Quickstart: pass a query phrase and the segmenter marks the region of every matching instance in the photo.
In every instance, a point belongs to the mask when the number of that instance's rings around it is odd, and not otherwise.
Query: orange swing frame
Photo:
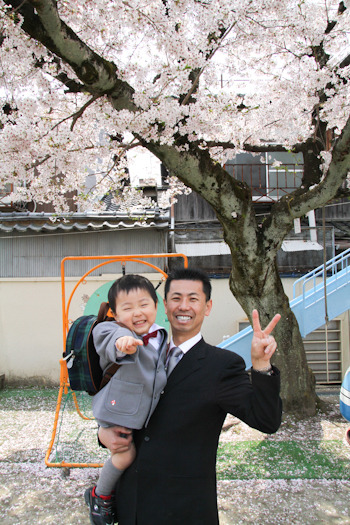
[[[136,262],[152,268],[161,274],[164,281],[167,277],[167,274],[157,266],[142,259],[167,258],[182,257],[184,261],[184,267],[188,268],[188,260],[186,255],[177,253],[168,253],[166,254],[119,255],[117,256],[73,256],[65,257],[61,262],[61,281],[62,305],[63,351],[65,351],[66,340],[70,324],[69,317],[69,309],[74,295],[80,284],[84,284],[87,277],[94,271],[106,265],[119,261],[124,269],[127,262]],[[70,468],[84,468],[88,467],[99,468],[104,465],[100,463],[77,463],[67,462],[63,460],[60,462],[50,462],[50,457],[54,445],[61,406],[63,394],[67,395],[70,387],[66,359],[60,358],[60,383],[52,434],[48,449],[45,456],[45,463],[47,467]],[[102,261],[90,269],[79,279],[69,296],[66,304],[65,262],[74,260],[79,261],[83,260]],[[83,415],[79,407],[75,393],[72,390],[72,395],[76,410],[80,417],[87,420],[92,419]]]

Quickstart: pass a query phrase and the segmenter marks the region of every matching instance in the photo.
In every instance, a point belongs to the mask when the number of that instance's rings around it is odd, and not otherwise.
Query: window
[[[252,196],[253,200],[265,202],[278,200],[284,195],[290,193],[300,187],[303,175],[303,158],[302,154],[298,154],[283,152],[274,152],[272,153],[253,154],[251,153],[240,153],[234,159],[227,161],[224,167],[229,174],[238,180],[247,183],[251,188]]]

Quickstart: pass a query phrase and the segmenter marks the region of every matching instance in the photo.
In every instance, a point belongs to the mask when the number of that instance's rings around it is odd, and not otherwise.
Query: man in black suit
[[[250,377],[246,371],[244,360],[235,353],[209,345],[203,339],[200,332],[204,318],[211,312],[211,285],[207,275],[197,270],[181,269],[168,276],[165,287],[165,309],[172,328],[171,352],[173,346],[182,351],[162,393],[157,407],[147,427],[133,433],[137,456],[133,464],[125,471],[118,484],[116,494],[118,521],[119,525],[218,525],[216,483],[216,456],[219,437],[226,414],[230,413],[254,428],[266,433],[275,433],[280,426],[282,409],[279,393],[280,385],[279,371],[269,363],[276,348],[276,341],[270,334],[281,317],[277,314],[265,329],[261,329],[257,310],[253,311],[252,369]],[[131,436],[123,437],[124,428],[100,429],[99,439],[112,450],[120,450],[130,445]]]

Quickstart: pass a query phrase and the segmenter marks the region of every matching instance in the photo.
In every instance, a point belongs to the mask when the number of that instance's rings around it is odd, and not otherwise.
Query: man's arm
[[[98,434],[98,439],[100,446],[107,448],[111,451],[112,454],[125,452],[130,448],[132,441],[132,431],[127,428],[119,426],[107,427],[99,427]]]
[[[216,392],[216,397],[218,405],[226,412],[231,414],[250,426],[268,434],[273,433],[277,431],[281,423],[282,405],[279,394],[280,390],[280,375],[278,369],[274,367],[274,374],[270,375],[252,370],[251,377],[247,371],[245,362],[243,358],[233,352],[225,351],[228,353],[222,356],[222,369],[218,381]]]
[[[217,393],[219,402],[223,409],[237,417],[250,426],[266,433],[275,433],[281,424],[282,406],[279,394],[280,390],[280,375],[278,369],[271,366],[270,360],[278,345],[271,333],[279,321],[281,316],[277,313],[264,330],[262,330],[257,310],[253,310],[252,314],[253,336],[251,348],[252,371],[251,382],[245,369],[245,364],[242,358],[236,355],[236,363],[232,357],[230,363],[222,375]]]

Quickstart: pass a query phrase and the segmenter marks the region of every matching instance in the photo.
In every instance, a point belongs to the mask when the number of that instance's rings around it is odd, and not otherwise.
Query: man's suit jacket
[[[280,426],[282,409],[279,394],[280,379],[278,370],[274,368],[276,376],[268,376],[252,371],[252,381],[246,371],[243,359],[235,353],[208,345],[202,339],[190,350],[183,357],[169,377],[164,391],[147,427],[135,432],[134,439],[137,450],[137,456],[134,462],[121,477],[116,492],[119,525],[218,525],[216,482],[216,454],[220,432],[227,413],[234,415],[252,427],[266,433],[274,433]]]

